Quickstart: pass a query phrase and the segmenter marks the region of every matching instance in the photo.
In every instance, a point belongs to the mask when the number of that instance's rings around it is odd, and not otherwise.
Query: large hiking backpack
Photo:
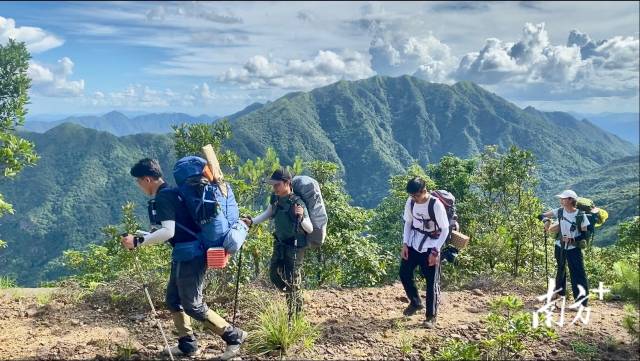
[[[457,217],[455,205],[455,196],[449,192],[445,190],[437,190],[430,192],[431,196],[441,201],[445,208],[449,222],[450,234],[452,230],[458,230]],[[436,229],[440,229],[435,218],[434,203],[430,202],[428,207],[428,211],[430,219],[435,223]],[[412,198],[411,200],[410,209],[412,215],[415,202]]]
[[[312,232],[306,235],[307,245],[311,247],[319,247],[324,243],[326,236],[326,230],[328,218],[319,185],[317,181],[311,177],[307,176],[295,176],[292,180],[292,187],[295,194],[299,196],[306,205],[313,228]]]
[[[436,190],[429,193],[431,196],[441,201],[445,208],[445,209],[449,223],[449,234],[445,242],[445,246],[443,247],[441,260],[446,260],[451,263],[454,263],[460,249],[458,247],[462,248],[467,243],[462,241],[463,245],[455,246],[452,241],[453,231],[459,231],[459,226],[457,220],[458,217],[456,212],[455,203],[455,196],[446,190]],[[436,226],[436,230],[439,232],[440,228],[435,218],[435,213],[433,208],[435,202],[431,201],[429,202],[428,209],[429,216]],[[412,198],[410,207],[412,215],[415,202]],[[460,233],[459,236],[466,237]]]
[[[576,217],[576,225],[581,230],[582,217],[581,214],[585,214],[590,224],[587,227],[587,232],[585,235],[585,241],[587,242],[581,245],[585,246],[592,243],[595,237],[595,230],[604,224],[608,218],[608,212],[602,208],[596,207],[595,203],[590,198],[578,197],[576,207],[580,211]],[[558,217],[560,220],[563,210],[561,207],[558,212]],[[561,237],[558,226],[558,233],[556,234],[556,238]]]
[[[203,245],[205,250],[214,247],[224,247],[227,252],[234,253],[239,250],[246,238],[247,234],[246,226],[239,219],[239,208],[230,185],[226,183],[227,191],[226,197],[221,191],[220,186],[216,183],[210,182],[204,176],[203,172],[207,163],[202,157],[188,156],[177,161],[173,170],[174,178],[178,187],[178,191],[192,218],[202,229],[196,235]]]
[[[596,206],[592,199],[582,197],[578,197],[576,207],[577,208],[585,213],[590,223],[588,227],[589,231],[593,233],[596,227],[600,227],[601,225],[605,223],[608,218],[608,212],[601,208],[597,207]]]

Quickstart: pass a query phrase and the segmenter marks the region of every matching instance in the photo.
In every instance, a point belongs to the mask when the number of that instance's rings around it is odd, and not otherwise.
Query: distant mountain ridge
[[[587,119],[599,127],[607,131],[617,135],[621,138],[630,142],[636,145],[640,144],[640,113],[606,113],[590,114],[570,113],[578,119]]]
[[[26,121],[23,130],[42,133],[59,125],[65,123],[71,123],[80,125],[84,127],[108,132],[114,135],[119,136],[142,133],[165,134],[171,132],[171,125],[182,123],[194,124],[195,123],[210,123],[220,118],[213,116],[201,115],[196,117],[182,113],[156,113],[140,115],[130,118],[118,111],[112,111],[100,116],[73,116],[60,120],[51,122],[39,121]]]

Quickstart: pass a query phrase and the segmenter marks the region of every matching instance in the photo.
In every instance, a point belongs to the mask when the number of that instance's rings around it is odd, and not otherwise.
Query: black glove
[[[545,217],[543,213],[540,214],[536,217],[541,221],[543,221]]]

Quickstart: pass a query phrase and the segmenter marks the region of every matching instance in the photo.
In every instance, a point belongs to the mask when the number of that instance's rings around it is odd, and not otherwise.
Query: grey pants
[[[202,322],[206,319],[208,308],[203,299],[203,294],[204,278],[206,271],[206,261],[203,254],[188,261],[177,262],[172,260],[170,278],[167,286],[166,295],[166,302],[168,309],[172,312],[179,312],[183,311],[192,318]]]

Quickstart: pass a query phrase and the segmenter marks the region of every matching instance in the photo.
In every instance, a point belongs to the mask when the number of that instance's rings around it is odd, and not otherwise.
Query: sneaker
[[[430,317],[427,317],[424,323],[424,326],[429,329],[431,329],[435,328],[436,324],[436,317],[434,316]]]
[[[424,309],[424,306],[421,304],[415,305],[412,303],[410,303],[405,309],[402,313],[406,316],[410,316],[414,315],[420,310]]]
[[[227,361],[233,359],[239,355],[241,346],[245,341],[248,336],[248,332],[238,329],[237,328],[238,333],[238,337],[234,342],[234,344],[227,344],[226,348],[223,354],[219,355],[217,359],[223,361]]]

